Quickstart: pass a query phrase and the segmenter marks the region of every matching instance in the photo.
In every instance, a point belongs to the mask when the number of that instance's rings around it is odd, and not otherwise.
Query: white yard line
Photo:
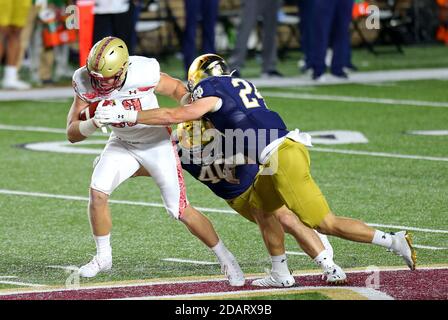
[[[27,196],[32,197],[51,198],[65,200],[83,201],[87,202],[89,200],[88,197],[73,196],[67,195],[61,195],[44,193],[30,192],[11,190],[4,189],[0,189],[0,194],[8,195]],[[397,229],[407,230],[412,231],[419,231],[429,233],[437,233],[448,234],[448,230],[433,229],[412,227],[408,226],[379,224],[371,223],[367,224],[374,227],[379,227]],[[142,206],[151,207],[155,207],[164,208],[164,205],[161,203],[152,203],[140,202],[121,200],[110,200],[110,203],[123,204]],[[235,211],[227,209],[212,208],[202,207],[195,207],[199,210],[205,212],[219,213],[230,214],[237,214]]]
[[[448,130],[414,130],[406,132],[408,134],[416,135],[433,136],[448,136]]]
[[[71,266],[52,265],[46,267],[56,269],[61,269],[67,271],[79,271],[79,268],[76,266],[71,265]]]
[[[0,280],[5,279],[16,279],[19,277],[15,276],[0,276]]]
[[[360,103],[368,103],[390,105],[414,106],[423,107],[431,107],[448,108],[448,103],[444,102],[421,101],[417,100],[388,99],[382,98],[357,97],[351,96],[327,95],[323,95],[304,93],[278,92],[268,92],[270,91],[262,93],[264,97],[273,97],[294,99],[301,100],[331,101],[341,102]]]
[[[413,247],[422,249],[437,250],[447,250],[448,248],[446,247],[441,247],[427,246],[423,245],[413,244]]]
[[[8,281],[0,280],[0,284],[6,284],[19,286],[32,287],[45,287],[45,285],[35,284],[22,282],[14,281]]]
[[[33,126],[22,126],[10,125],[0,124],[0,130],[13,131],[21,131],[34,132],[55,133],[62,134],[66,134],[66,129],[56,128],[41,127]],[[99,136],[107,136],[110,134],[105,134],[98,132],[96,132],[92,135]]]
[[[313,147],[308,150],[319,152],[344,154],[353,155],[372,156],[377,157],[396,158],[400,159],[423,160],[431,161],[448,162],[448,157],[435,157],[429,156],[413,155],[399,154],[379,152],[372,152],[356,150],[351,150],[339,149],[327,148]]]
[[[338,149],[328,148],[314,147],[310,149],[311,151],[333,153],[367,156],[382,157],[404,159],[419,160],[448,162],[448,157],[437,157],[416,155],[396,154],[392,153],[376,152],[372,152],[356,150],[352,150]],[[17,126],[0,124],[0,130],[22,131],[39,132],[57,133],[64,134],[66,133],[65,129],[51,128],[42,127],[24,126]],[[93,135],[100,136],[107,136],[107,134],[97,132]]]
[[[291,255],[306,256],[307,256],[307,254],[303,252],[291,251],[285,251],[286,254]]]
[[[388,228],[389,228],[401,230],[415,231],[431,233],[437,233],[448,234],[448,230],[439,230],[423,228],[412,227],[406,226],[395,225],[381,224],[373,223],[369,223],[367,224],[373,227]]]
[[[171,262],[187,263],[191,264],[204,265],[219,265],[219,263],[217,262],[202,261],[196,260],[183,259],[173,258],[165,258],[160,260]]]
[[[80,201],[88,202],[90,198],[86,197],[65,195],[50,194],[46,193],[30,192],[10,190],[0,189],[0,194],[11,195],[25,196],[45,198],[49,198],[65,200]],[[165,205],[161,203],[143,202],[136,201],[116,200],[111,199],[108,203],[119,204],[131,205],[162,208],[165,208]],[[195,208],[203,212],[220,213],[233,214],[237,214],[235,211],[227,209],[219,209],[211,208],[197,207]]]

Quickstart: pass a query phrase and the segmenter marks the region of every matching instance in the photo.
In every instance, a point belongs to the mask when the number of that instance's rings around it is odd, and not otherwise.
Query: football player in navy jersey
[[[228,202],[232,207],[232,201],[242,194],[251,186],[259,171],[259,166],[255,164],[246,164],[243,158],[237,155],[230,159],[224,159],[222,135],[215,131],[210,122],[203,119],[199,121],[193,121],[179,124],[174,138],[178,143],[179,156],[181,160],[182,168],[191,174],[196,179],[207,186],[214,194]],[[243,204],[237,208],[240,214],[250,221],[258,224],[268,251],[271,256],[272,266],[271,272],[266,278],[254,280],[252,284],[256,286],[273,287],[285,287],[292,286],[295,282],[289,271],[285,252],[283,227],[279,224],[278,219],[290,219],[289,229],[285,230],[293,236],[304,251],[312,258],[317,258],[325,249],[331,259],[326,260],[314,259],[316,263],[323,271],[323,277],[327,283],[334,284],[345,283],[346,275],[340,267],[333,262],[333,249],[326,236],[314,232],[309,228],[303,225],[297,217],[284,206],[280,208],[273,213],[255,209]],[[133,176],[151,176],[142,166]]]
[[[387,233],[371,228],[361,221],[337,216],[332,213],[326,200],[310,174],[310,157],[307,147],[311,147],[311,137],[305,133],[300,133],[298,129],[289,131],[280,116],[275,112],[268,109],[264,100],[252,83],[243,79],[232,77],[225,60],[216,55],[207,54],[197,57],[190,67],[188,75],[189,87],[192,97],[192,102],[176,108],[163,108],[140,111],[126,110],[122,107],[101,107],[96,110],[95,119],[104,124],[128,122],[152,125],[170,125],[203,118],[208,119],[219,132],[224,134],[226,142],[225,152],[232,155],[242,151],[249,164],[257,164],[263,167],[245,192],[228,203],[237,211],[248,205],[257,210],[271,213],[285,205],[306,225],[322,233],[358,242],[375,244],[386,248],[402,257],[411,270],[415,270],[416,254],[412,246],[410,234],[406,231]],[[291,219],[278,219],[286,230]],[[325,251],[317,257],[323,261],[330,259]]]

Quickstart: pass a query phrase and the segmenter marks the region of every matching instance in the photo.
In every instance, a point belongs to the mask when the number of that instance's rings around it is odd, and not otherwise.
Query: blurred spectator
[[[349,49],[350,45],[349,27],[352,16],[352,11],[354,0],[314,0],[313,27],[313,38],[311,54],[311,63],[313,70],[313,80],[321,80],[326,70],[325,58],[328,46],[331,46],[333,53],[332,61],[330,66],[331,72],[334,76],[342,78],[347,78],[347,74],[342,69],[347,66],[350,55]]]
[[[216,53],[215,44],[215,26],[217,21],[219,6],[219,0],[184,0],[186,22],[182,42],[182,47],[185,70],[187,74],[189,67],[198,54],[197,55],[196,42],[196,33],[198,21],[201,21],[202,37],[202,53]]]
[[[132,0],[130,4],[131,6],[130,11],[131,9],[132,15],[132,20],[131,41],[130,47],[128,49],[130,53],[134,53],[136,48],[138,39],[137,38],[136,26],[139,20],[141,12],[144,6],[144,1],[142,0]]]
[[[95,7],[94,11],[95,15],[94,22],[94,32],[93,43],[95,43],[107,36],[113,36],[122,39],[126,44],[129,50],[132,48],[132,36],[134,27],[133,16],[133,10],[131,10],[130,0],[95,0]],[[131,55],[133,52],[130,51]]]
[[[39,79],[44,84],[50,84],[64,77],[71,78],[73,71],[69,65],[69,41],[68,37],[61,37],[61,32],[65,32],[65,8],[66,0],[48,0],[48,7],[42,9],[39,14],[40,23],[44,32],[42,33],[43,39],[43,46],[37,50],[40,54],[39,73]],[[60,41],[61,38],[67,38],[66,41]],[[56,42],[54,36],[58,39]]]
[[[2,84],[4,89],[20,89],[22,90],[30,88],[29,84],[22,81],[18,78],[18,70],[17,66],[20,50],[20,34],[27,21],[32,0],[0,0],[0,60],[2,60],[4,52],[6,51],[6,64],[4,70],[3,82]]]
[[[233,53],[229,61],[230,67],[236,70],[236,75],[239,75],[240,71],[246,59],[248,49],[247,44],[250,34],[257,22],[258,16],[262,17],[263,30],[262,51],[262,77],[279,77],[283,76],[276,70],[277,56],[277,32],[278,12],[281,4],[281,0],[242,0],[242,7],[240,16],[241,20],[239,25],[235,48]]]
[[[300,41],[300,46],[303,53],[303,59],[299,62],[300,72],[305,73],[311,69],[311,46],[313,35],[312,31],[313,25],[313,20],[312,22],[313,14],[313,8],[314,0],[298,0],[297,2],[299,10],[299,19]]]

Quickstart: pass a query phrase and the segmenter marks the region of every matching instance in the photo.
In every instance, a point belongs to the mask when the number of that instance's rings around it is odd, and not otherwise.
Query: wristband
[[[97,127],[93,118],[85,121],[81,121],[79,125],[79,130],[82,136],[83,135],[84,137],[88,137],[91,135],[96,131]]]
[[[128,110],[125,115],[125,122],[136,123],[137,123],[137,119],[138,111],[132,110]]]

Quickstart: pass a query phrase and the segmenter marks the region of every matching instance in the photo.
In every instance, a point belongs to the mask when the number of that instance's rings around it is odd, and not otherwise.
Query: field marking
[[[90,198],[86,197],[54,194],[32,192],[16,191],[12,190],[0,189],[0,194],[26,196],[33,197],[48,198],[64,200],[81,201],[88,202]],[[120,200],[116,200],[110,199],[109,203],[117,204],[132,205],[140,206],[161,208],[165,208],[165,205],[161,203],[146,202],[132,201]],[[204,212],[216,213],[237,214],[234,210],[224,209],[220,209],[200,207],[195,208]]]
[[[388,228],[405,230],[412,231],[418,231],[432,233],[437,233],[448,234],[448,230],[442,230],[423,228],[411,227],[407,226],[395,225],[382,224],[372,223],[368,223],[369,226],[376,227]]]
[[[51,265],[47,266],[47,268],[60,269],[67,271],[79,271],[79,267],[72,265],[68,266],[54,265]]]
[[[448,130],[413,130],[405,132],[408,134],[414,135],[433,136],[448,136]]]
[[[66,134],[66,129],[56,128],[43,127],[33,126],[20,126],[12,125],[0,124],[0,130],[13,131],[39,132],[48,133]],[[101,132],[96,132],[92,134],[95,136],[109,136],[109,134],[99,133]]]
[[[318,292],[325,295],[326,292],[330,293],[335,292],[339,293],[336,297],[342,300],[358,300],[362,299],[373,300],[394,300],[394,298],[384,293],[371,288],[353,287],[326,287],[311,286],[307,287],[279,288],[270,288],[254,290],[243,290],[228,292],[219,292],[201,293],[176,295],[154,296],[148,296],[118,299],[112,299],[115,300],[150,300],[191,299],[197,300],[208,299],[221,299],[254,296],[288,295],[292,294],[314,292]],[[340,294],[345,291],[346,295]]]
[[[42,193],[10,190],[4,189],[0,189],[0,194],[9,195],[14,195],[34,197],[49,198],[64,200],[85,201],[89,201],[88,197],[73,196]],[[420,228],[407,226],[395,225],[380,224],[374,223],[366,223],[373,227],[383,227],[395,229],[400,229],[412,231],[418,231],[430,233],[437,233],[448,234],[448,230],[433,229],[425,228]],[[118,204],[122,204],[151,207],[164,208],[166,207],[161,203],[141,202],[121,200],[109,200],[110,203]],[[220,213],[238,215],[234,210],[213,208],[201,207],[196,207],[199,211],[214,213]]]
[[[329,101],[337,102],[364,103],[368,103],[388,105],[414,106],[419,107],[429,107],[448,108],[448,103],[444,102],[421,101],[417,100],[390,99],[382,98],[357,97],[351,96],[324,95],[305,93],[277,92],[268,92],[270,91],[262,93],[264,97],[284,98],[302,100]]]
[[[21,282],[17,281],[1,280],[0,278],[0,284],[6,284],[19,286],[30,287],[35,287],[37,288],[42,287],[46,287],[46,285],[36,284]]]
[[[108,289],[147,286],[153,285],[176,284],[185,284],[199,282],[209,282],[226,281],[225,276],[191,276],[189,277],[166,278],[120,281],[116,281],[81,285],[79,289],[85,290],[96,289]],[[25,288],[19,289],[0,289],[0,296],[9,295],[15,295],[33,293],[48,293],[62,291],[70,291],[74,289],[63,286],[51,286],[49,285],[42,289]],[[320,276],[323,272],[316,270],[299,270],[292,273],[293,276]],[[434,265],[427,265],[417,266],[417,270],[443,270],[448,269],[448,264],[436,264]],[[350,268],[344,269],[345,273],[347,274],[366,273],[370,275],[371,271],[366,271],[367,267],[360,267],[356,268]],[[378,266],[379,271],[408,271],[409,267]],[[264,273],[258,273],[256,274],[247,274],[245,277],[246,280],[254,280],[267,275]]]
[[[413,244],[413,247],[422,249],[437,250],[447,250],[448,248],[446,247],[441,247],[427,246],[423,245]]]
[[[377,152],[373,152],[354,150],[337,149],[327,148],[313,147],[308,150],[312,151],[330,153],[335,153],[353,155],[358,155],[378,157],[394,158],[403,159],[422,160],[435,161],[448,162],[448,157],[435,157],[429,156],[411,155],[399,154],[389,153]]]
[[[288,255],[294,255],[303,256],[307,256],[307,254],[303,252],[293,251],[286,251],[284,252]]]
[[[376,152],[372,152],[357,150],[353,150],[337,149],[329,148],[314,147],[310,148],[311,151],[333,153],[355,155],[368,156],[379,157],[394,158],[403,159],[420,160],[435,161],[448,162],[448,157],[437,157],[416,155],[396,154],[392,153]],[[24,131],[35,132],[55,133],[62,134],[66,133],[66,129],[50,128],[43,127],[25,126],[16,126],[0,124],[0,130]],[[109,135],[97,132],[92,135],[106,137]],[[89,149],[89,153],[101,153],[93,149]],[[96,144],[98,142],[91,142]],[[104,143],[107,141],[105,139]]]
[[[171,262],[187,263],[191,264],[204,265],[219,265],[219,263],[217,262],[202,261],[196,260],[183,259],[173,258],[165,258],[160,260]]]

